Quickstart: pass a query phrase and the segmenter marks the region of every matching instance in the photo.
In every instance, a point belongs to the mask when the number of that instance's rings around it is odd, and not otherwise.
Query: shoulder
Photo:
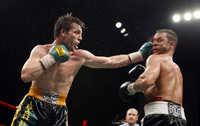
[[[154,55],[150,55],[147,60],[146,63],[147,64],[155,63],[159,63],[160,59],[161,59],[160,56],[161,55],[152,54]]]
[[[86,50],[80,49],[77,50],[71,54],[74,55],[84,58],[88,59],[89,58],[94,56],[92,53]]]
[[[33,48],[31,51],[30,55],[33,56],[39,56],[40,57],[46,55],[48,53],[52,46],[51,44],[46,44],[48,45],[37,45],[34,47]]]
[[[52,44],[48,44],[44,45],[36,45],[32,50],[32,51],[36,52],[40,51],[38,52],[42,51],[49,52],[49,51],[52,47]]]
[[[153,54],[149,56],[147,60],[147,62],[157,62],[158,63],[164,61],[168,59],[166,55],[164,54]]]
[[[44,49],[45,46],[43,45],[35,45],[37,46],[33,47],[32,51],[37,51],[43,49]]]
[[[33,48],[40,49],[49,50],[54,46],[51,44],[46,44],[44,45],[37,45]]]
[[[149,56],[147,60],[156,60],[160,59],[161,55],[153,54]]]

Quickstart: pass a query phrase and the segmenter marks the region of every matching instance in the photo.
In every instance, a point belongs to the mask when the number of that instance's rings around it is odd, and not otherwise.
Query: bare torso
[[[69,52],[70,56],[69,60],[66,62],[62,63],[58,62],[51,66],[38,78],[32,81],[32,86],[44,89],[45,90],[47,90],[56,92],[64,94],[68,94],[69,90],[76,75],[81,66],[83,65],[85,61],[84,58],[80,58],[78,55],[82,52],[81,50],[73,52]],[[47,54],[52,46],[53,45],[46,45],[39,48],[44,51],[40,51],[44,54],[41,55],[41,57]]]
[[[162,97],[165,100],[169,100],[179,104],[182,106],[183,85],[183,81],[182,74],[179,68],[172,60],[172,59],[165,55],[158,55],[158,59],[160,67],[160,73],[155,83],[156,84],[154,84],[146,89],[145,94],[146,100],[148,101],[158,97]]]
[[[40,59],[45,56],[47,55],[50,50],[55,44],[48,44],[46,45],[38,45],[32,50],[29,58],[25,63],[22,69],[21,76],[22,80],[26,83],[33,81],[32,82],[32,86],[36,87],[41,88],[44,90],[46,90],[64,94],[68,94],[69,90],[76,75],[78,71],[83,65],[87,67],[94,68],[117,68],[129,65],[130,64],[130,60],[127,55],[119,55],[107,57],[101,56],[96,56],[91,53],[88,51],[80,49],[76,50],[72,52],[69,52],[70,56],[69,60],[65,62],[62,63],[58,62],[49,67],[44,71],[42,64],[40,63]],[[135,52],[131,53],[131,55],[141,57],[139,54],[143,55],[138,51],[139,52]],[[143,60],[140,58],[135,58],[138,59],[133,61],[136,62]]]

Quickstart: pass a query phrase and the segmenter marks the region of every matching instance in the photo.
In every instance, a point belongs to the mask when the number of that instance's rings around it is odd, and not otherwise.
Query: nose
[[[81,41],[82,40],[82,36],[81,33],[78,37],[78,40]]]
[[[153,42],[153,46],[156,46],[157,45],[157,41],[155,39]]]

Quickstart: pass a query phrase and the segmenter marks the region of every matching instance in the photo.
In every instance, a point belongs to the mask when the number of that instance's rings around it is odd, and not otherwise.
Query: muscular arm
[[[139,50],[139,51],[131,53],[127,55],[118,55],[109,57],[105,57],[95,56],[92,54],[88,52],[84,53],[86,54],[86,61],[84,65],[93,68],[117,68],[122,67],[128,65],[132,63],[136,63],[137,62],[142,61],[145,59],[142,57],[147,57],[151,54],[152,44],[151,42],[147,42],[143,44]]]
[[[129,63],[134,63],[137,62],[144,60],[143,59],[141,52],[138,51],[138,52],[131,53],[131,56],[132,62],[130,60],[128,56],[129,55],[119,55],[108,57],[99,56],[95,56],[89,52],[86,51],[84,52],[87,58],[86,57],[86,61],[84,65],[91,68],[117,68],[125,66],[131,64]],[[134,57],[135,55],[135,59]]]
[[[131,53],[127,55],[118,55],[109,57],[95,56],[89,52],[85,51],[84,55],[86,60],[84,64],[86,66],[93,68],[117,68],[122,67],[128,65],[132,63],[136,63],[137,62],[142,61],[145,59],[142,57],[147,57],[151,54],[152,44],[151,42],[147,42],[143,44],[139,50],[139,51]]]
[[[134,89],[138,92],[142,92],[146,90],[149,87],[155,84],[156,81],[159,76],[161,67],[160,66],[159,57],[158,57],[155,55],[151,55],[147,60],[146,64],[146,68],[143,74],[142,73],[136,81],[134,85]]]
[[[31,52],[29,59],[26,61],[22,69],[21,74],[21,79],[26,83],[27,83],[39,77],[43,72],[44,71],[42,66],[40,62],[41,61],[39,61],[42,56],[43,55],[39,52],[43,51],[44,53],[44,50],[40,47],[42,46],[36,46]]]

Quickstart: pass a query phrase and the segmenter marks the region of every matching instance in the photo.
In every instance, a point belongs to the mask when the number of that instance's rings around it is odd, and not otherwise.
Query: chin
[[[68,48],[67,47],[68,51],[74,52],[75,50],[75,48]]]
[[[154,54],[158,54],[156,55],[160,54],[160,53],[156,51],[154,52],[152,53]]]

